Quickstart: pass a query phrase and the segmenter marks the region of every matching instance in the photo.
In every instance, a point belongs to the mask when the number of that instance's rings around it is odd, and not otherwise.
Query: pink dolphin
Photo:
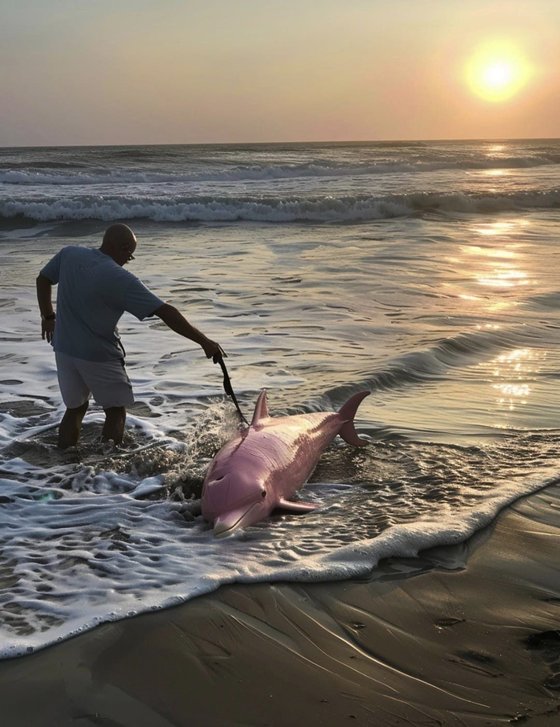
[[[288,500],[307,480],[313,471],[322,453],[337,434],[353,446],[362,446],[368,442],[359,438],[354,428],[353,420],[360,403],[371,392],[365,391],[353,395],[337,413],[323,412],[273,418],[269,416],[265,389],[259,395],[251,424],[220,449],[211,464],[203,485],[201,506],[204,518],[214,524],[214,535],[223,535],[266,518],[276,507],[296,512],[305,512],[316,508],[314,504]]]

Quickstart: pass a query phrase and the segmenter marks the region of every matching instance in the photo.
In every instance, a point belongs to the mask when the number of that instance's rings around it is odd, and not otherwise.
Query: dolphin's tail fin
[[[358,408],[363,399],[371,393],[370,391],[362,391],[352,396],[342,407],[338,413],[343,421],[342,427],[339,432],[340,436],[349,444],[356,446],[363,446],[367,444],[367,441],[359,438],[354,427],[354,418]]]

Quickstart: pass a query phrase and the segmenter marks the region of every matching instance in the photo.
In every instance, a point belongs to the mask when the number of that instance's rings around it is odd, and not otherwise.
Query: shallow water
[[[1,639],[3,656],[19,655],[105,621],[176,603],[233,581],[330,580],[371,573],[380,557],[412,555],[431,545],[460,542],[490,521],[507,503],[557,478],[559,336],[558,231],[558,141],[490,143],[170,147],[0,151],[0,301],[2,320],[0,335],[1,561],[0,569]],[[221,373],[189,342],[168,331],[159,321],[139,322],[125,314],[120,325],[137,403],[130,415],[123,451],[105,451],[98,440],[102,415],[94,405],[87,415],[80,450],[61,454],[55,448],[56,425],[62,414],[52,351],[41,339],[33,286],[40,267],[64,244],[97,245],[107,220],[129,217],[139,239],[138,254],[129,269],[226,349],[232,382],[247,417],[261,388],[267,387],[272,415],[339,408],[353,392],[367,388],[373,392],[358,409],[357,426],[371,441],[364,451],[337,442],[325,453],[303,497],[321,506],[305,516],[277,515],[226,540],[216,540],[187,497],[198,489],[213,453],[236,431],[235,410],[223,395]]]

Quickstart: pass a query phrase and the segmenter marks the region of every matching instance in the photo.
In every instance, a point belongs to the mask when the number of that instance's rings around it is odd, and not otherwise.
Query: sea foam
[[[0,218],[8,219],[19,218],[36,221],[85,220],[143,219],[164,222],[232,222],[247,221],[285,223],[302,221],[313,222],[356,222],[412,216],[427,213],[472,213],[541,209],[557,209],[560,205],[560,190],[555,188],[546,191],[481,194],[449,193],[415,193],[382,197],[363,195],[309,197],[305,199],[292,197],[284,198],[260,196],[226,197],[188,197],[171,195],[146,197],[142,195],[82,195],[75,197],[48,198],[32,197],[18,199],[7,197],[0,201]]]

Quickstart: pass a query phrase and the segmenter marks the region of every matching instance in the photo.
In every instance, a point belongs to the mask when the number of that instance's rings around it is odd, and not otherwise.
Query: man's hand
[[[216,363],[218,362],[220,358],[224,358],[228,356],[223,350],[219,344],[209,339],[205,339],[207,340],[201,344],[207,358],[212,358],[213,362]]]
[[[42,339],[47,341],[49,344],[52,342],[55,325],[55,319],[49,320],[42,318]]]

